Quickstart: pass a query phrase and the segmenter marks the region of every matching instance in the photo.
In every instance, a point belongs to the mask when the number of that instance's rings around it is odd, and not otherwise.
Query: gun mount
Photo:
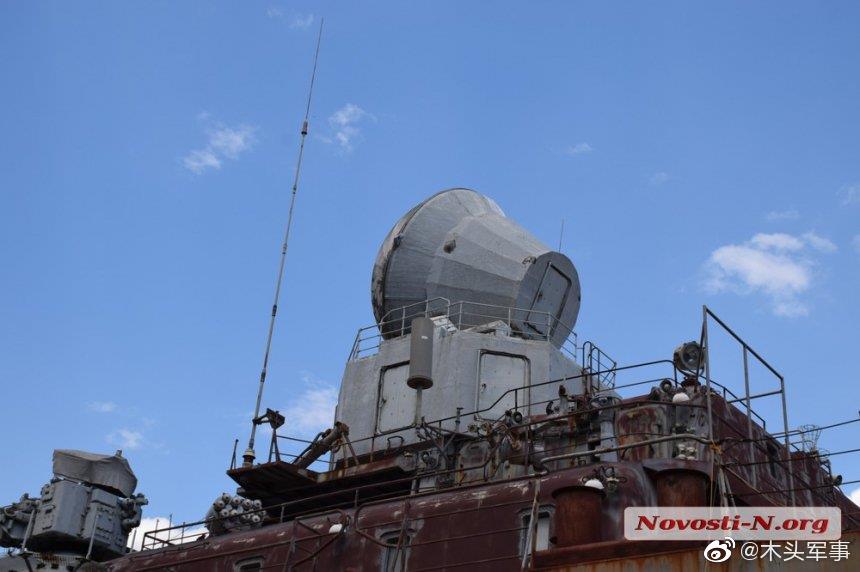
[[[53,561],[76,567],[88,561],[105,561],[125,554],[129,532],[140,524],[143,505],[149,503],[143,494],[134,492],[138,481],[120,450],[112,456],[73,450],[55,450],[53,456],[53,478],[41,488],[40,496],[34,499],[25,493],[18,502],[0,508],[0,546],[12,549],[10,556],[0,559],[0,571],[39,568],[40,561],[48,558]]]

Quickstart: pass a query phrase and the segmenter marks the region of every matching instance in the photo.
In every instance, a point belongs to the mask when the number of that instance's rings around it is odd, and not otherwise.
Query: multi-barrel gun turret
[[[81,561],[103,561],[126,553],[128,534],[141,523],[142,505],[149,503],[143,494],[134,492],[138,481],[120,450],[112,456],[73,450],[55,450],[53,456],[53,478],[42,487],[38,499],[24,494],[18,502],[0,508],[0,546],[14,549],[18,554],[12,558],[28,559],[30,554],[56,554],[63,558]],[[0,570],[5,569],[0,558]]]

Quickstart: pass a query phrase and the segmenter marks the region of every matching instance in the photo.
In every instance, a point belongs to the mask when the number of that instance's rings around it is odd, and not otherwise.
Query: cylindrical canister
[[[554,491],[552,495],[555,501],[554,528],[555,544],[559,547],[573,546],[597,542],[601,541],[601,521],[602,503],[604,495],[602,490],[588,486],[576,485],[562,488]]]
[[[433,386],[432,373],[434,324],[431,319],[426,317],[417,317],[412,320],[411,327],[410,356],[409,375],[406,384],[413,389],[427,389]]]

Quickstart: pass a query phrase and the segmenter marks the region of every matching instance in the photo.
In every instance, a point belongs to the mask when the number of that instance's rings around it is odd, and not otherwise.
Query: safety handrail
[[[452,302],[445,298],[438,297],[403,306],[389,311],[375,324],[358,329],[349,356],[350,361],[370,354],[373,350],[378,349],[383,339],[401,337],[411,332],[411,319],[418,316],[447,319],[447,323],[443,325],[462,331],[490,325],[495,322],[500,322],[509,327],[514,335],[527,339],[549,341],[559,332],[565,333],[563,347],[576,359],[578,349],[575,331],[549,312],[521,308],[466,301]]]

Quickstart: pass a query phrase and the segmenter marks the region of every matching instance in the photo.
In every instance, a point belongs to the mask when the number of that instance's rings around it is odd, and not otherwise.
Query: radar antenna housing
[[[481,312],[472,312],[470,324],[477,325],[507,318],[508,309],[513,309],[510,326],[524,335],[532,334],[548,338],[557,348],[568,338],[576,322],[581,300],[580,282],[575,266],[567,256],[549,248],[515,222],[507,217],[492,199],[470,189],[454,188],[433,195],[406,213],[394,226],[383,241],[374,264],[372,280],[372,305],[377,322],[383,324],[383,335],[387,338],[397,337],[399,328],[390,318],[395,313],[407,323],[424,312],[421,301],[440,298],[454,304],[462,302],[485,306]],[[489,310],[489,305],[506,310]]]

